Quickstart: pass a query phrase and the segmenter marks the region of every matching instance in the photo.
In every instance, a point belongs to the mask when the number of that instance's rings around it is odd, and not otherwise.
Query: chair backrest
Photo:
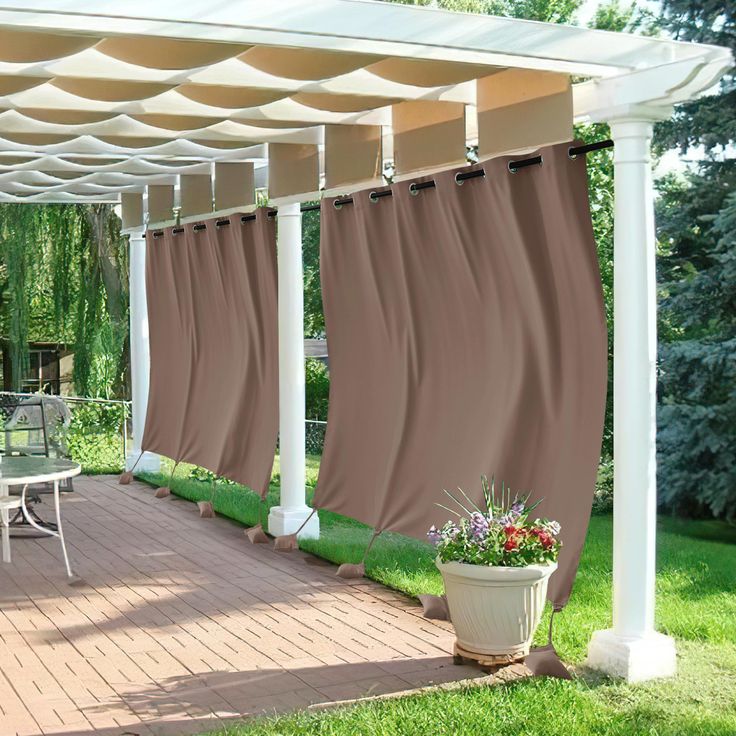
[[[6,454],[41,455],[66,455],[66,448],[64,438],[66,429],[71,421],[71,413],[61,398],[54,396],[19,396],[15,394],[0,393],[0,431],[3,442],[2,451]]]

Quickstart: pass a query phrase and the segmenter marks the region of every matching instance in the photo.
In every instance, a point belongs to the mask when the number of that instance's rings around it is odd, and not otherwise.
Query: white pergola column
[[[675,640],[654,630],[656,513],[657,507],[656,466],[656,361],[657,357],[654,198],[650,153],[652,114],[645,116],[626,116],[611,121],[614,155],[614,437],[613,629],[595,632],[589,646],[588,665],[631,682],[674,675],[676,670]]]
[[[136,471],[156,472],[160,470],[160,455],[147,452],[139,459],[148,403],[150,372],[150,357],[145,273],[146,251],[145,229],[129,231],[130,357],[131,368],[132,404],[133,446],[126,459],[126,468],[131,469],[135,463]]]
[[[303,275],[301,213],[299,203],[279,205],[277,222],[278,268],[279,383],[279,418],[281,501],[279,506],[271,508],[268,520],[269,531],[274,537],[296,532],[312,511],[306,504],[305,429],[305,363],[303,333]],[[315,513],[299,534],[300,538],[319,538],[319,519]]]

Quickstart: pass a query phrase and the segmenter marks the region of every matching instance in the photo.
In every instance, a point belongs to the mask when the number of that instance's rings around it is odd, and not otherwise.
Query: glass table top
[[[17,457],[9,456],[0,456],[0,484],[8,484],[26,482],[40,482],[68,477],[79,474],[82,470],[79,464],[65,459],[30,456]]]

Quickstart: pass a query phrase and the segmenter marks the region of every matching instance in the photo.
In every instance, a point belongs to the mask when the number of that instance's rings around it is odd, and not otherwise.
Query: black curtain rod
[[[611,139],[575,147],[569,147],[568,152],[568,157],[573,159],[591,152],[613,147],[614,143]],[[509,173],[515,173],[520,169],[536,165],[540,165],[544,162],[541,154],[529,158],[509,161],[508,166]],[[456,183],[461,184],[466,180],[486,176],[483,168],[465,172],[458,172],[455,176]],[[424,182],[409,184],[410,193],[416,194],[423,189],[433,188],[437,185],[432,179]],[[370,193],[369,198],[374,202],[383,197],[392,196],[392,189],[385,189],[380,191]],[[353,203],[353,197],[344,197],[346,198],[333,200],[333,204],[337,209],[344,205]],[[302,206],[301,211],[311,211],[320,209],[320,204]]]
[[[568,148],[568,157],[572,159],[593,152],[614,147],[614,142],[610,139]],[[520,169],[544,163],[542,154],[524,159],[513,160],[508,163],[508,172],[515,173]],[[465,172],[458,172],[455,176],[455,180],[459,184],[466,180],[486,176],[483,168]],[[433,188],[437,185],[432,179],[424,182],[413,183],[409,185],[411,194],[416,194],[423,189]],[[369,193],[369,198],[374,202],[383,197],[393,196],[391,188]],[[353,203],[353,197],[347,197],[340,199],[336,199],[332,202],[336,208]],[[321,209],[321,203],[300,206],[301,212],[317,211]],[[255,214],[248,214],[240,217],[241,224],[257,219]],[[216,220],[215,227],[217,228],[230,225],[230,219]],[[208,227],[203,222],[193,226],[194,232],[204,230]],[[176,227],[171,231],[174,235],[184,233],[184,227]],[[153,232],[153,239],[163,236],[164,230]],[[276,217],[278,212],[275,208],[268,212],[268,217]]]

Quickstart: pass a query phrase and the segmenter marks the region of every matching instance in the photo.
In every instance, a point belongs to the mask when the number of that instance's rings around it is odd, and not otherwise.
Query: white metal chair
[[[21,509],[22,501],[20,496],[9,496],[0,499],[0,526],[2,538],[2,557],[4,563],[11,563],[10,538],[10,510]]]

